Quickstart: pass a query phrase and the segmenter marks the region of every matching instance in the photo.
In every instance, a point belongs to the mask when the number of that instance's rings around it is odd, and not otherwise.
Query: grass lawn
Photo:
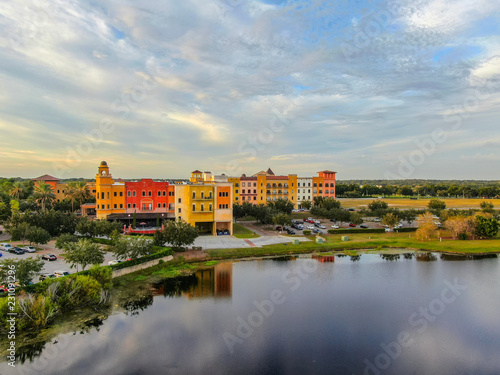
[[[429,198],[416,199],[402,198],[383,198],[382,200],[389,204],[390,207],[397,208],[405,208],[403,209],[412,208],[421,209],[426,208],[430,200]],[[451,198],[438,198],[446,203],[447,208],[467,209],[471,208],[480,209],[480,203],[485,200],[490,201],[497,206],[495,199],[473,199]],[[360,208],[365,207],[377,198],[358,198],[354,199],[344,198],[338,198],[344,208]]]
[[[418,241],[415,237],[415,233],[377,233],[373,234],[359,233],[348,235],[349,241],[341,241],[342,235],[329,235],[323,236],[327,241],[322,244],[317,244],[313,241],[309,242],[302,242],[298,245],[286,244],[278,244],[252,248],[222,249],[207,250],[206,253],[213,259],[222,259],[257,256],[275,255],[305,253],[309,253],[317,251],[369,249],[397,248],[435,251],[440,252],[470,254],[500,253],[500,238],[485,240],[470,240],[464,241],[445,239],[441,242],[437,240],[426,242]],[[313,236],[308,237],[314,240]]]
[[[233,223],[233,235],[238,238],[243,239],[256,238],[260,237],[260,236],[256,234],[251,230],[238,223]]]

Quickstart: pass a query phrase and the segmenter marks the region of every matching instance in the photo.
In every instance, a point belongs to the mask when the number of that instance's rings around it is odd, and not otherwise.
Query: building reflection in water
[[[181,294],[189,299],[204,298],[232,298],[232,280],[233,262],[224,262],[210,268],[206,268],[198,271],[194,275],[198,281],[190,287],[189,289]]]

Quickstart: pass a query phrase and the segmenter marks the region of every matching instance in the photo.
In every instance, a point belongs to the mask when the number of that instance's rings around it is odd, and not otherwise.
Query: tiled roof
[[[58,181],[61,180],[57,178],[49,175],[47,174],[44,175],[33,179],[35,181]]]

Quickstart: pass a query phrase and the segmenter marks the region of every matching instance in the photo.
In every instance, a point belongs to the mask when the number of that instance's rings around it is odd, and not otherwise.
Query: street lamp
[[[132,215],[128,214],[129,228],[130,226],[130,216]]]

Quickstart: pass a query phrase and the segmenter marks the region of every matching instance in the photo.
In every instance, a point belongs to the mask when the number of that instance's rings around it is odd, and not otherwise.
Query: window
[[[161,204],[159,202],[157,205],[158,208],[161,208]]]
[[[201,192],[201,199],[204,199],[204,192]]]
[[[146,196],[146,192],[144,191],[142,191],[142,196],[145,197]]]
[[[320,189],[319,192],[319,194],[322,194],[322,189]]]
[[[169,195],[168,193],[169,196],[174,196],[174,192],[173,191],[169,191]]]
[[[114,208],[116,209],[117,208],[117,204],[114,204]]]
[[[317,184],[315,183],[314,182],[313,187],[317,187]]]
[[[104,192],[101,192],[101,199],[105,199],[105,195]]]
[[[133,207],[134,208],[136,208],[136,204],[134,202]]]
[[[201,210],[203,213],[204,209],[204,204],[201,204]]]
[[[235,200],[238,201],[240,199],[237,197],[235,197]]]
[[[242,197],[242,201],[245,201],[245,197]]]
[[[107,206],[107,209],[111,208],[110,207],[109,203]]]
[[[157,196],[160,197],[161,195],[161,191],[157,191]]]
[[[329,183],[325,183],[325,187],[329,187]]]
[[[114,197],[117,197],[117,192],[115,190],[114,195]]]
[[[178,198],[178,203],[181,203],[181,198]]]
[[[122,196],[123,198],[123,193],[121,190],[119,194],[121,198]]]
[[[323,187],[323,184],[321,183],[319,183],[319,187]]]
[[[178,208],[178,213],[181,213],[181,208]],[[180,220],[180,217],[179,218]]]
[[[242,182],[241,186],[244,187],[245,187],[245,182]]]
[[[256,189],[254,189],[253,192],[255,195],[257,193]]]
[[[107,192],[107,199],[110,199],[110,192]]]
[[[174,209],[174,205],[171,203],[169,203],[169,205],[168,209],[170,210]]]
[[[58,195],[60,192],[60,190],[57,190]]]
[[[120,208],[123,208],[123,204],[120,204]]]
[[[163,191],[162,194],[164,196],[166,196],[166,191]]]
[[[105,205],[103,203],[102,208],[103,209],[105,209]]]
[[[235,183],[235,187],[239,187],[239,183]]]
[[[237,190],[234,192],[237,194],[240,192]]]
[[[255,195],[253,198],[254,202],[256,199]]]
[[[192,211],[196,211],[196,206],[194,203],[192,206]]]
[[[245,194],[245,191],[247,190],[243,189],[242,192],[242,194]]]
[[[311,185],[310,181],[308,184],[309,188]]]
[[[163,203],[163,208],[166,208],[166,203]]]
[[[152,191],[149,191],[148,194],[149,197],[153,196],[152,195]]]
[[[196,199],[196,192],[193,192],[192,197],[194,199]]]
[[[131,208],[131,204],[129,203],[127,206],[127,208]]]
[[[212,211],[212,204],[209,204],[209,211]]]
[[[136,191],[133,191],[132,194],[133,197],[136,197]]]

